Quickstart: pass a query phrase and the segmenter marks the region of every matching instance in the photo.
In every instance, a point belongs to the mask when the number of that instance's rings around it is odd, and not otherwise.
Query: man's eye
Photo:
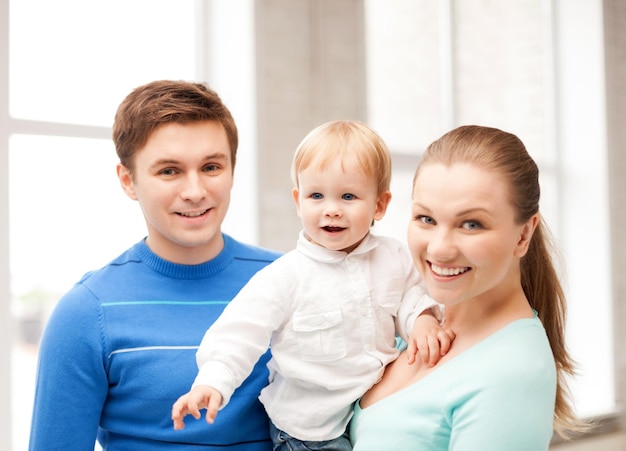
[[[161,175],[174,175],[176,172],[176,170],[172,168],[166,168],[159,171],[160,176]]]
[[[345,200],[353,200],[357,197],[353,194],[349,193],[346,193],[342,195],[342,199]]]
[[[209,164],[204,167],[204,171],[206,172],[210,172],[217,171],[219,168],[219,166],[215,164]]]
[[[324,196],[320,193],[313,193],[312,195],[311,193],[311,198],[314,199],[322,199],[323,197]]]

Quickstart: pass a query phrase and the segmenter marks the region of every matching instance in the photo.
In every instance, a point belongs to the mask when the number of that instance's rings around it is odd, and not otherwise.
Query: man
[[[237,128],[231,115],[216,93],[201,84],[175,81],[157,81],[134,89],[119,106],[113,128],[113,138],[119,158],[117,172],[123,191],[141,206],[149,235],[104,267],[85,275],[57,304],[42,337],[30,442],[30,451],[93,449],[96,437],[104,450],[271,450],[267,417],[256,396],[267,383],[266,353],[212,426],[200,421],[184,431],[173,430],[169,409],[180,393],[188,389],[197,371],[194,354],[207,328],[252,275],[275,259],[278,253],[242,244],[220,231],[229,205],[238,141]]]

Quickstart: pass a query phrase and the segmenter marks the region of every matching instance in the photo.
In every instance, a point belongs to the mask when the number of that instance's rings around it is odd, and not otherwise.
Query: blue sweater
[[[240,243],[225,235],[225,248],[215,259],[200,265],[171,264],[152,253],[143,240],[101,269],[87,274],[59,301],[48,323],[41,342],[30,443],[30,451],[71,450],[81,451],[92,450],[97,436],[104,450],[224,450],[271,451],[266,414],[256,397],[268,381],[267,362],[269,352],[262,357],[249,377],[235,393],[231,402],[220,414],[213,425],[188,417],[184,431],[174,431],[170,417],[172,403],[181,395],[188,391],[197,373],[195,354],[204,333],[234,296],[253,274],[276,258],[278,254]]]

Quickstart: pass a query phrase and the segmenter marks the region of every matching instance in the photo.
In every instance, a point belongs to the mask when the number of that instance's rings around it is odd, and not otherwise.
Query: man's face
[[[225,130],[219,122],[203,121],[185,124],[171,123],[160,126],[154,131],[143,148],[136,153],[134,163],[135,168],[132,177],[126,167],[118,164],[118,176],[124,190],[129,197],[139,202],[148,228],[147,243],[151,250],[164,259],[180,264],[198,264],[214,258],[223,248],[221,225],[228,209],[233,181],[233,170],[229,144]]]

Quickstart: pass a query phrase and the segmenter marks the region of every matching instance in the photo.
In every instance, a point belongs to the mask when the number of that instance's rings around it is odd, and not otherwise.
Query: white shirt
[[[396,332],[406,340],[416,317],[427,308],[436,307],[436,315],[440,313],[436,303],[426,295],[406,247],[395,239],[370,235],[351,253],[329,250],[308,241],[301,231],[296,248],[258,272],[227,306],[222,314],[205,334],[196,356],[199,369],[194,385],[209,385],[221,392],[224,406],[271,343],[272,358],[268,365],[270,372],[269,384],[261,391],[260,399],[276,427],[301,440],[321,441],[336,438],[343,433],[352,415],[353,403],[380,379],[385,366],[399,355],[394,343]]]

